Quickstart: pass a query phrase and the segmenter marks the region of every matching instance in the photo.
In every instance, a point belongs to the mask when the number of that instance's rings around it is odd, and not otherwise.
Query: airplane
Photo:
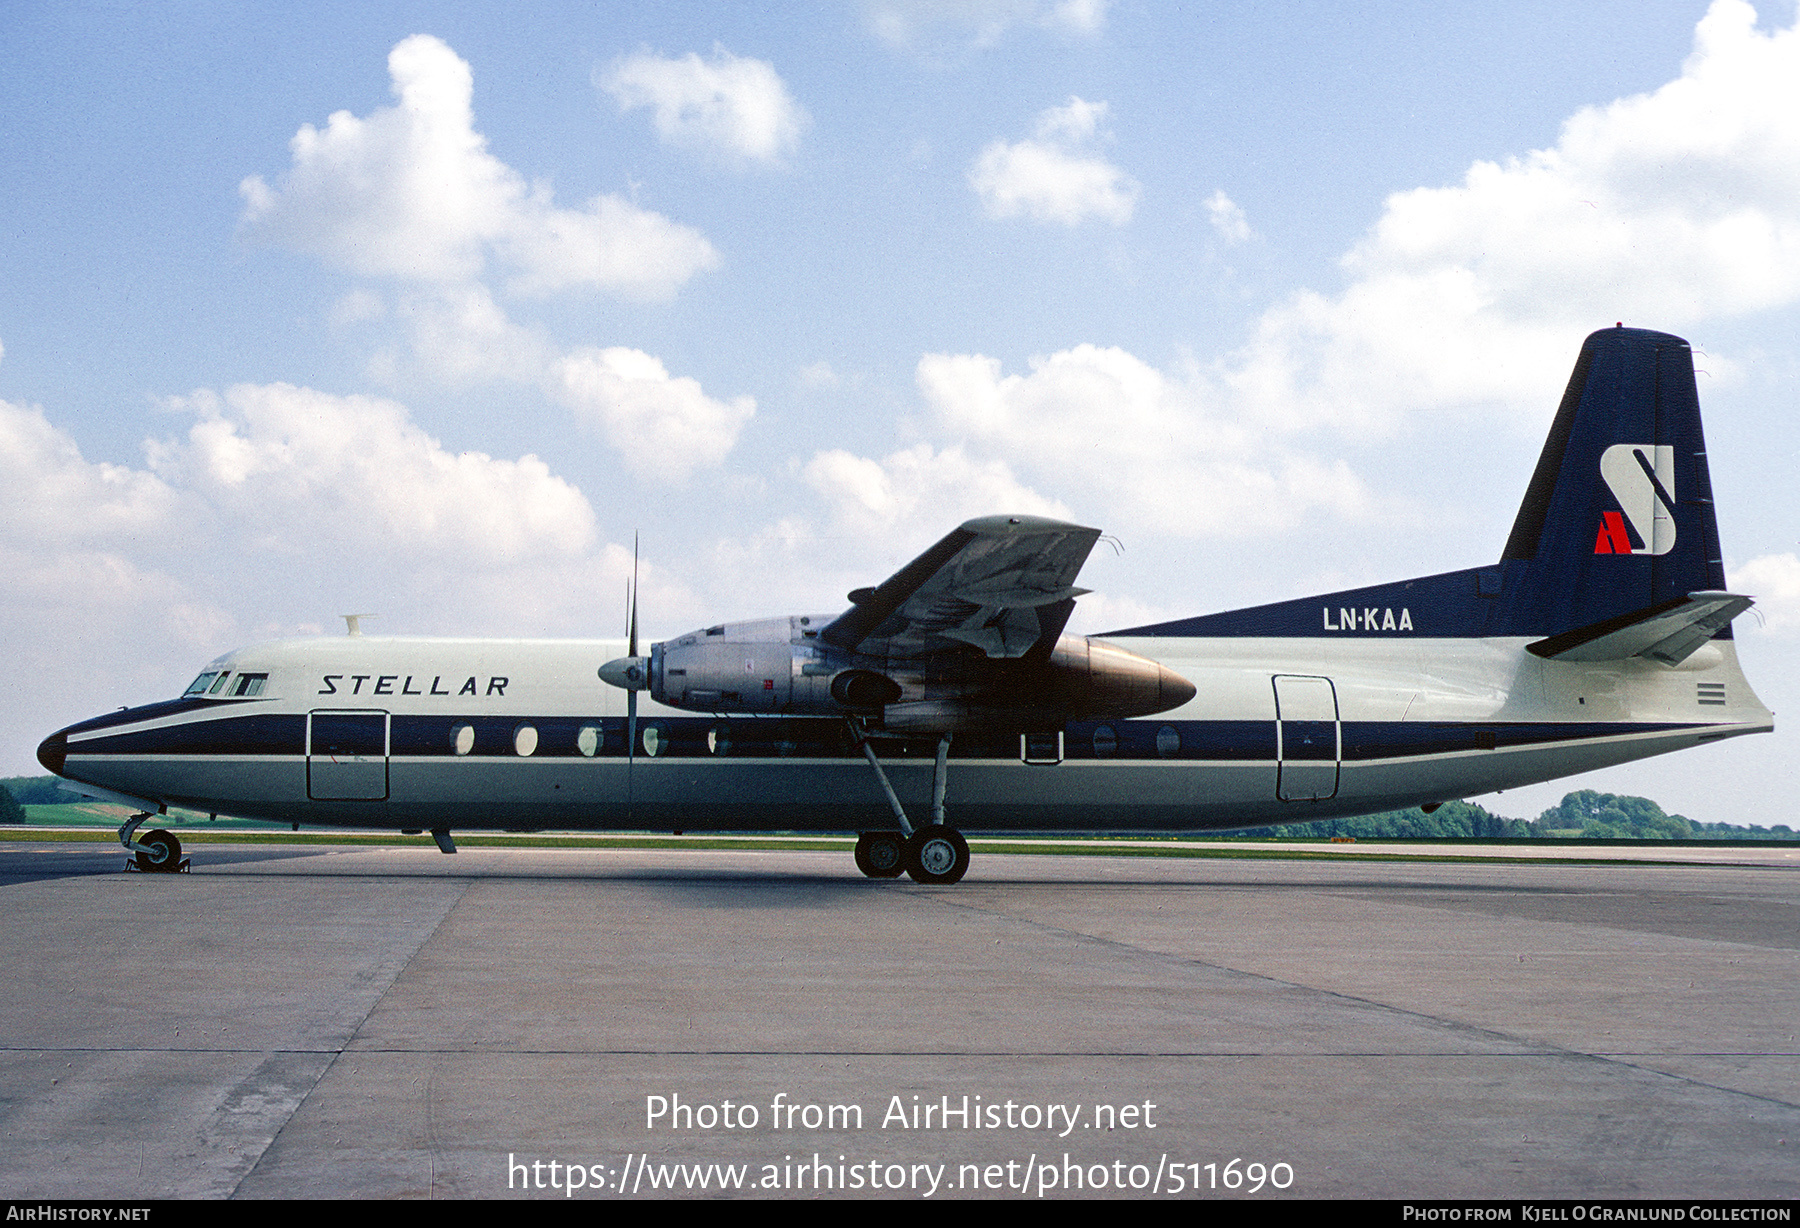
[[[1726,591],[1690,347],[1676,336],[1620,326],[1587,337],[1498,563],[1084,637],[1064,632],[1081,590],[1074,582],[1100,530],[1026,515],[968,520],[883,583],[851,592],[847,611],[708,626],[639,650],[634,596],[626,641],[463,640],[364,636],[351,616],[347,635],[261,643],[212,660],[180,697],[83,720],[45,738],[37,757],[76,792],[136,808],[118,836],[143,871],[185,866],[175,835],[136,828],[172,808],[286,822],[431,833],[446,854],[455,828],[859,832],[854,861],[866,876],[953,884],[970,866],[964,831],[1164,833],[1243,828],[1439,804],[1774,728],[1739,668],[1730,623],[1753,599]]]

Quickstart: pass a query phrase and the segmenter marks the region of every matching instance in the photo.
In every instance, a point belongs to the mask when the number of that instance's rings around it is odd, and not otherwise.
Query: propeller
[[[627,756],[629,761],[634,759],[638,740],[637,717],[639,692],[648,686],[649,662],[638,655],[637,600],[639,565],[639,547],[637,537],[634,533],[634,553],[632,577],[628,589],[628,651],[626,656],[606,663],[598,671],[601,681],[627,691]]]
[[[637,622],[639,543],[638,535],[634,530],[634,560],[630,594],[630,603],[628,623],[628,657],[634,660],[638,657]],[[635,688],[627,691],[628,717],[628,762],[634,758],[637,741],[637,697],[639,691]],[[631,673],[642,673],[634,667]]]

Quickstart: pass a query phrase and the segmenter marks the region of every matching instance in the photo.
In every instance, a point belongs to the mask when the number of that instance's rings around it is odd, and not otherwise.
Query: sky
[[[1800,39],[1793,2],[1181,5],[1101,0],[846,0],[792,5],[544,3],[519,13],[461,4],[37,4],[0,8],[0,632],[16,679],[0,717],[0,774],[34,773],[38,739],[98,711],[174,696],[211,656],[259,639],[342,632],[339,613],[375,611],[371,634],[619,637],[634,539],[642,543],[641,624],[654,639],[725,619],[841,610],[848,589],[878,582],[966,517],[1004,512],[1048,514],[1104,528],[1072,629],[1086,633],[1494,562],[1585,334],[1616,322],[1678,333],[1694,343],[1729,579],[1760,603],[1736,625],[1747,676],[1778,715],[1800,685],[1800,511],[1792,405],[1800,366]],[[1478,800],[1500,814],[1531,818],[1575,787],[1643,795],[1701,822],[1794,823],[1792,729]]]

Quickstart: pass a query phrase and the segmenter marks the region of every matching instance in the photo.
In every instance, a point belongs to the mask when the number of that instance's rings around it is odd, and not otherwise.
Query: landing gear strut
[[[870,878],[894,878],[904,871],[917,883],[950,884],[961,880],[969,867],[970,853],[964,836],[945,823],[945,798],[947,786],[947,760],[951,737],[947,732],[939,740],[933,777],[931,823],[915,830],[862,729],[852,720],[851,731],[882,788],[901,832],[862,832],[856,847],[856,865]]]
[[[118,835],[121,845],[134,854],[126,868],[148,873],[187,873],[190,862],[182,856],[179,840],[170,832],[160,829],[150,831],[140,842],[133,838],[136,829],[152,816],[140,812],[120,827]]]

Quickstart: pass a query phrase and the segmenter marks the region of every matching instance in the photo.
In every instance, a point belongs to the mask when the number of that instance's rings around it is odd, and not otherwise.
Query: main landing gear
[[[945,823],[944,801],[947,783],[947,760],[951,737],[943,734],[938,745],[933,781],[932,823],[914,829],[863,731],[852,721],[851,729],[881,786],[901,830],[861,832],[855,850],[855,863],[866,876],[879,879],[897,878],[903,871],[917,882],[931,884],[952,884],[962,879],[971,861],[967,841],[959,832]]]
[[[149,873],[184,873],[189,871],[191,859],[183,858],[179,841],[171,832],[160,829],[151,831],[140,841],[133,839],[135,830],[151,816],[147,813],[139,813],[122,825],[118,833],[121,845],[135,855],[126,864],[126,869]]]

